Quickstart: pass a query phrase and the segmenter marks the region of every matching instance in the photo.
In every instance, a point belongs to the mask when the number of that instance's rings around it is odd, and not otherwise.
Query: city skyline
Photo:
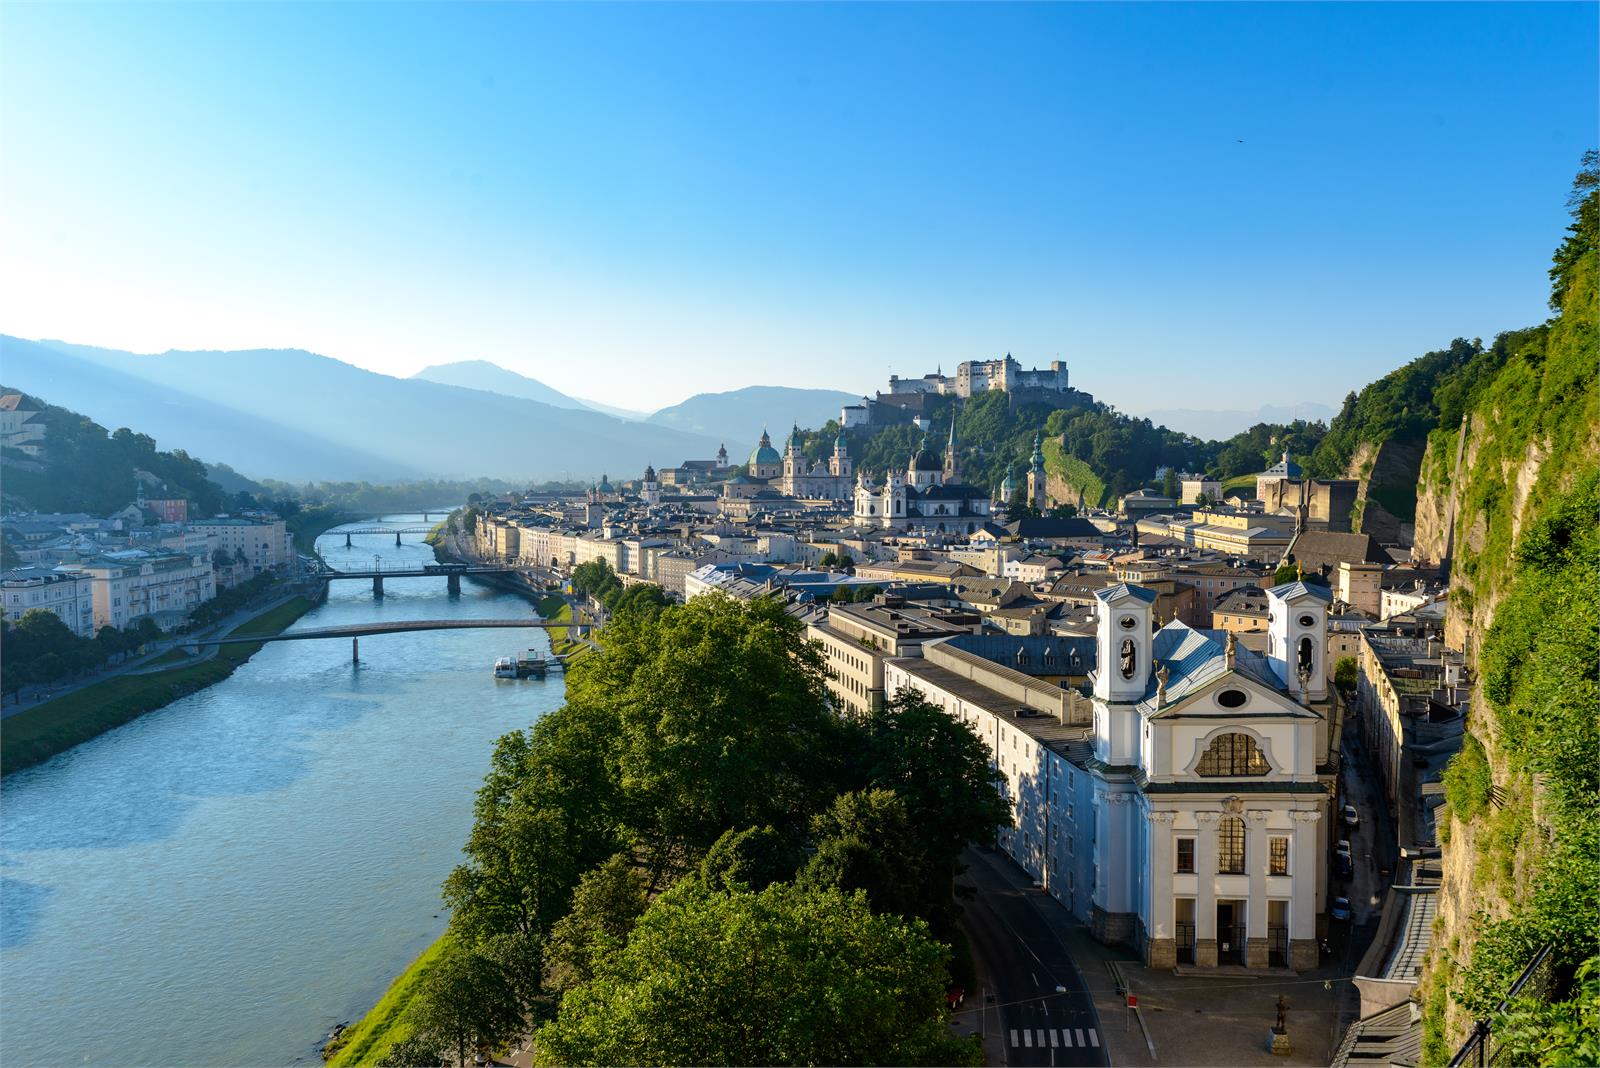
[[[401,377],[432,364],[480,358],[574,394],[650,411],[700,391],[766,384],[873,391],[888,377],[1013,352],[1026,367],[1064,358],[1083,387],[1121,408],[1238,407],[1241,381],[1256,385],[1255,403],[1327,403],[1456,336],[1489,336],[1545,318],[1543,276],[1567,183],[1596,124],[1593,6],[1092,6],[986,9],[777,7],[165,8],[13,7],[8,10],[1,114],[8,141],[0,281],[12,295],[3,331],[139,351],[296,347]]]

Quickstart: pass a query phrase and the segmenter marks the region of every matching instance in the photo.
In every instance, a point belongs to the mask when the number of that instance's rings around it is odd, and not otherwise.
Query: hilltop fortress
[[[924,410],[926,398],[933,396],[951,396],[966,398],[992,391],[1005,392],[1013,404],[1025,400],[1058,398],[1062,395],[1073,394],[1087,401],[1093,399],[1071,388],[1066,363],[1060,360],[1052,360],[1047,368],[1026,369],[1008,352],[1004,357],[987,360],[971,360],[960,363],[953,375],[944,375],[941,369],[917,378],[889,377],[887,390],[842,408],[840,422],[843,428],[916,421]]]

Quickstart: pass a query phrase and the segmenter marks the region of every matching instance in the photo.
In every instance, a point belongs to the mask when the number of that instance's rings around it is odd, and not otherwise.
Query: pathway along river
[[[470,829],[472,802],[497,736],[530,723],[562,701],[563,680],[511,682],[491,678],[493,660],[524,645],[548,647],[541,631],[471,630],[387,635],[361,638],[362,663],[352,667],[348,640],[270,643],[228,679],[4,781],[0,818],[0,1064],[25,1065],[264,1065],[317,1062],[317,1040],[335,1022],[357,1017],[446,924],[438,893]],[[421,618],[517,618],[533,613],[526,600],[466,581],[458,598],[448,596],[442,578],[390,580],[379,602],[366,581],[333,582],[329,599],[290,629]],[[357,535],[350,550],[337,528],[319,539],[319,549],[334,566],[416,563],[433,559],[415,535],[398,550],[391,535]],[[418,525],[421,516],[389,516],[378,525]]]

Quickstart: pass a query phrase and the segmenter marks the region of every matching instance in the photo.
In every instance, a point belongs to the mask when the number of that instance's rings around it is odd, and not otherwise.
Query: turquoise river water
[[[472,803],[496,737],[531,723],[562,700],[562,680],[510,682],[491,678],[494,657],[548,644],[542,631],[462,630],[363,637],[360,664],[353,667],[348,639],[270,643],[226,680],[7,779],[0,790],[0,1063],[7,1065],[315,1065],[320,1041],[333,1023],[357,1017],[446,924],[438,893],[470,828]],[[379,620],[523,617],[534,611],[524,599],[465,581],[459,597],[449,597],[442,578],[386,580],[384,599],[375,601],[369,581],[334,581],[328,601],[303,616],[290,630]],[[318,545],[334,566],[413,563],[433,559],[414,534],[398,549],[392,535],[356,535],[352,550],[334,529]],[[392,516],[359,526],[416,526],[421,516]]]

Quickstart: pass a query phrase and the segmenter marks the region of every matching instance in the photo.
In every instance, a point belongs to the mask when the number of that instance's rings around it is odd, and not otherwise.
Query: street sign
[[[1137,1008],[1138,1000],[1136,995],[1129,994],[1127,997],[1127,1008],[1132,1009]]]

